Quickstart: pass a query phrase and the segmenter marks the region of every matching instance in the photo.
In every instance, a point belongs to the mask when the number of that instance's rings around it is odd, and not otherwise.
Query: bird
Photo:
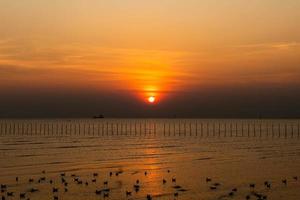
[[[54,198],[53,196],[54,200],[58,200],[58,196],[54,196]]]
[[[237,192],[237,188],[233,188],[232,191],[233,192]]]
[[[182,186],[176,185],[172,187],[175,189],[180,189],[181,187]]]
[[[164,179],[163,180],[163,184],[166,184],[167,181]]]
[[[139,179],[137,179],[136,182],[136,184],[139,184]]]
[[[96,180],[97,179],[92,179],[92,183],[93,181],[95,184]]]
[[[215,183],[212,185],[217,186],[215,187],[222,185],[219,183]]]
[[[93,176],[96,177],[98,176],[98,173],[93,173]]]
[[[287,185],[287,181],[288,180],[284,179],[282,181],[283,184]]]
[[[152,200],[152,198],[150,194],[147,194],[147,200]]]
[[[178,195],[178,192],[175,192],[174,195],[174,197],[178,197],[179,193]]]
[[[58,188],[53,187],[52,190],[53,193],[58,192]]]
[[[140,186],[135,184],[134,186],[135,190],[135,192],[138,192],[140,188]]]
[[[176,183],[176,178],[172,178],[172,182]]]
[[[32,193],[39,191],[39,190],[35,188],[31,188],[30,191]]]
[[[108,185],[108,181],[104,181],[103,183],[104,185]]]
[[[108,188],[101,190],[104,192],[110,192],[110,189]]]
[[[65,175],[65,173],[61,173],[60,176],[64,177]]]
[[[147,176],[147,171],[146,172],[145,170],[144,175]]]
[[[19,178],[17,177],[15,179],[17,183],[19,180]]]
[[[25,198],[26,194],[24,193],[20,193],[20,197],[21,199]]]
[[[267,188],[271,188],[271,183],[269,181],[265,181],[264,184]]]
[[[128,191],[126,191],[126,196],[131,196],[132,192]]]
[[[97,190],[95,191],[96,195],[101,195],[102,191],[101,190]]]
[[[13,196],[15,194],[12,192],[7,192],[7,196]]]
[[[206,182],[211,182],[212,180],[212,179],[207,177],[206,180]]]
[[[30,178],[29,180],[29,184],[30,183],[34,182],[34,179]]]
[[[210,186],[211,191],[212,190],[216,190],[218,188],[215,186]]]
[[[104,198],[109,197],[109,193],[104,193],[103,196]]]
[[[114,174],[112,172],[109,173],[110,177]]]
[[[249,185],[250,188],[255,188],[255,184],[252,183],[250,184]]]

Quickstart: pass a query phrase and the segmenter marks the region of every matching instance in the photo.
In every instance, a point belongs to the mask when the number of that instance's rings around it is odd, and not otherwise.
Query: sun
[[[156,100],[157,99],[153,96],[149,96],[151,97],[148,97],[148,102],[150,103],[154,103]]]

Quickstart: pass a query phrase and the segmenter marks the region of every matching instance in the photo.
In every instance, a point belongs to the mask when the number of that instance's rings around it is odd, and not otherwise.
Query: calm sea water
[[[299,120],[224,120],[168,119],[149,119],[145,120],[131,119],[57,120],[0,120],[0,184],[8,184],[8,190],[15,192],[15,197],[19,197],[19,193],[24,192],[31,199],[52,199],[57,196],[61,199],[146,199],[146,195],[150,194],[155,199],[209,199],[245,199],[248,194],[255,200],[254,192],[268,196],[268,199],[300,199],[300,153]],[[95,194],[96,189],[100,189],[110,188],[109,197]],[[66,172],[67,187],[62,185],[60,173]],[[73,181],[72,173],[77,175],[83,182],[82,186]],[[140,189],[136,193],[133,186],[138,178]],[[95,183],[91,181],[95,172],[99,173]],[[53,194],[52,187],[58,187],[60,192]],[[234,187],[238,191],[229,197],[229,193]],[[47,181],[38,183],[38,179],[45,176]],[[270,189],[264,185],[265,180],[272,184]],[[40,189],[35,193],[28,193],[31,188]],[[216,189],[211,189],[214,183],[221,183]],[[254,189],[248,188],[250,183],[256,184]],[[126,197],[126,191],[132,191],[132,195]],[[29,178],[34,178],[33,184],[28,182]],[[207,177],[211,178],[212,182],[206,182]],[[283,179],[287,179],[287,184],[282,183]],[[108,181],[108,186],[104,185],[103,181]],[[295,176],[299,176],[299,181],[295,180]],[[20,177],[17,183],[14,177]],[[172,182],[172,178],[176,178],[176,183]],[[68,188],[68,192],[64,192],[64,188]],[[178,193],[178,197],[174,197],[174,193]],[[52,185],[48,182],[53,179]]]

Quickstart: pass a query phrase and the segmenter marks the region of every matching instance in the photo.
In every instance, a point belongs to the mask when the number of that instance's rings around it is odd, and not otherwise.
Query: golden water
[[[38,192],[25,194],[32,199],[52,199],[56,195],[61,199],[105,199],[102,195],[95,195],[95,189],[111,188],[107,199],[117,200],[124,199],[146,199],[146,194],[151,194],[154,199],[180,199],[185,200],[196,199],[244,199],[253,190],[248,187],[251,182],[256,184],[254,191],[267,195],[269,199],[277,200],[281,199],[296,200],[300,199],[300,182],[293,179],[294,175],[300,177],[300,141],[297,130],[297,120],[196,120],[179,120],[150,119],[143,121],[147,126],[146,134],[128,134],[124,129],[117,136],[115,130],[106,135],[89,133],[85,135],[77,135],[71,132],[77,128],[70,128],[67,135],[62,135],[50,128],[49,134],[1,134],[0,143],[0,184],[8,184],[8,191],[15,191],[15,196],[7,199],[19,199],[19,193],[27,191],[32,188],[38,188]],[[194,123],[221,123],[221,130],[216,129],[213,136],[211,128],[207,137],[205,130],[196,134]],[[76,124],[79,120],[5,120],[11,124],[18,123],[72,123]],[[288,129],[287,137],[280,137],[276,128],[279,123],[295,125],[293,129]],[[225,123],[239,124],[238,129],[231,135],[229,130],[225,135],[224,128]],[[252,128],[248,136],[247,127],[248,122],[257,127],[263,125],[263,130],[254,134]],[[68,184],[68,192],[63,191],[65,187],[61,183],[60,173],[65,171]],[[105,123],[135,123],[136,120],[113,120],[105,119]],[[70,174],[76,174],[84,183],[89,182],[88,186],[76,184]],[[181,130],[175,128],[177,134],[173,135],[174,129],[164,131],[163,123],[168,129],[169,123],[179,128],[178,124],[182,124]],[[140,182],[140,191],[134,192],[133,186],[138,178]],[[99,123],[94,120],[81,120],[81,124]],[[215,190],[211,190],[210,186],[216,182],[222,184]],[[92,182],[94,171],[99,173],[96,184]],[[232,198],[227,195],[234,188],[239,189]],[[177,184],[187,191],[178,191],[172,187]],[[265,180],[272,183],[271,190],[264,186]],[[38,183],[38,178],[46,176],[46,182]],[[52,193],[52,187],[58,187],[60,191],[56,194]],[[28,183],[28,178],[33,178],[35,183]],[[132,196],[126,196],[126,191],[132,191]],[[210,177],[213,181],[206,183],[206,177]],[[272,136],[272,124],[275,124],[275,130]],[[287,179],[287,185],[282,183],[282,179]],[[152,128],[154,123],[157,125],[155,132]],[[245,124],[242,135],[241,123]],[[176,183],[172,183],[171,179],[176,177]],[[123,172],[116,177],[115,173],[119,171]],[[108,181],[108,186],[103,185],[103,181]],[[19,182],[15,181],[15,176],[19,176]],[[173,197],[175,192],[179,194],[177,198]],[[109,177],[109,172],[114,172],[113,176]],[[50,179],[54,181],[53,185],[49,184]],[[187,130],[183,130],[185,122]],[[189,124],[192,124],[190,134]],[[163,184],[163,178],[168,182]],[[250,199],[257,199],[253,195]],[[1,195],[6,196],[4,191]],[[43,169],[46,173],[42,174]],[[2,125],[2,133],[4,129]]]

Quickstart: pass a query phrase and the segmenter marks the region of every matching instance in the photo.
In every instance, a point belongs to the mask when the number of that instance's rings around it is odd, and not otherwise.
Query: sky
[[[110,117],[257,117],[300,117],[300,1],[296,0],[175,0],[34,0],[0,0],[0,117],[87,117],[100,114]],[[151,104],[146,100],[151,96],[155,97],[155,102]]]

